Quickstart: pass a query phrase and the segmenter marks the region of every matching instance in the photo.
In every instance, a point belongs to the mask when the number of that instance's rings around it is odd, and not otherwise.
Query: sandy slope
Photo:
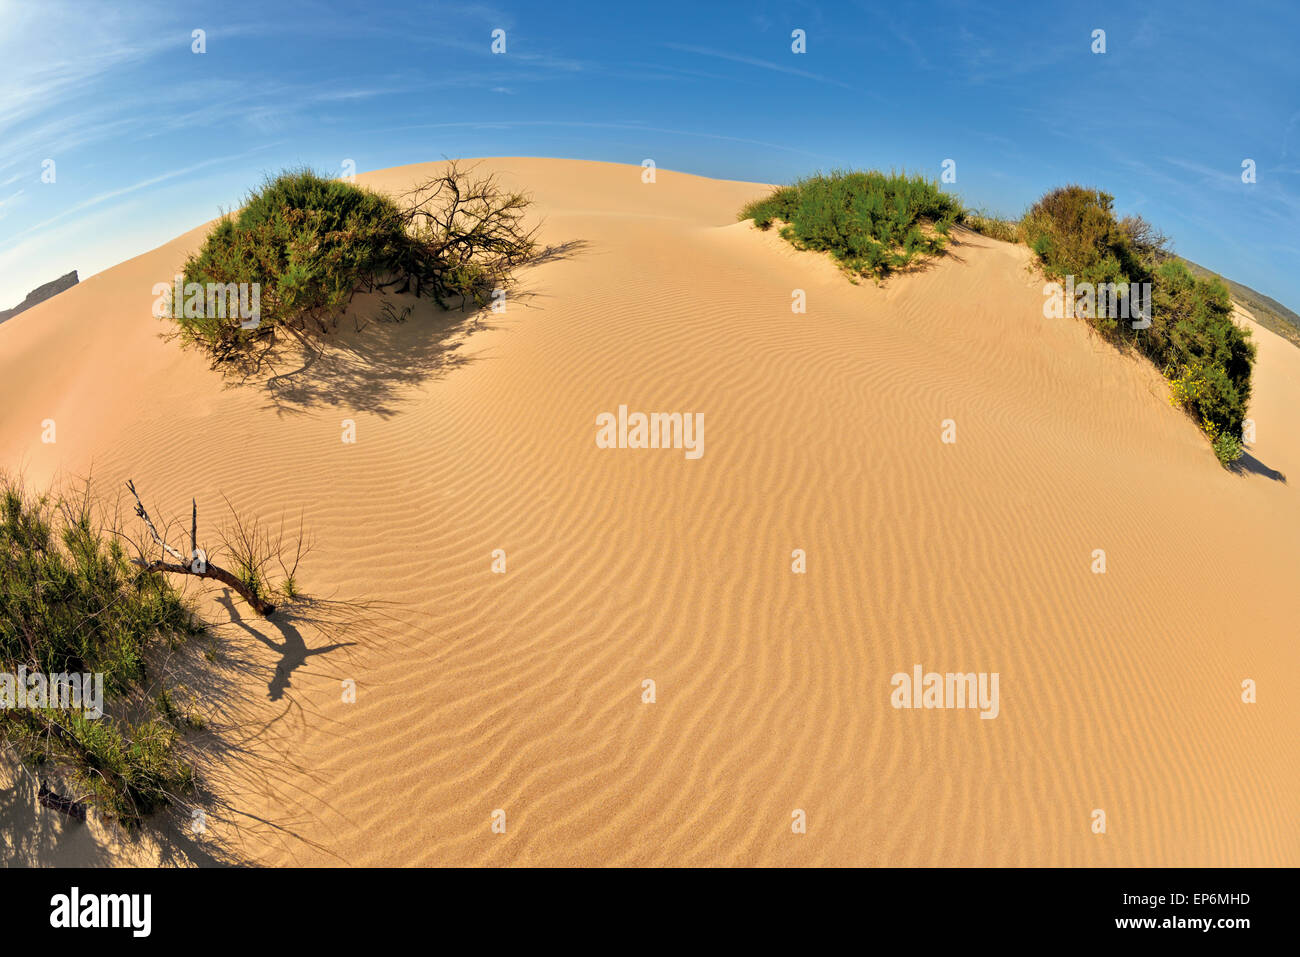
[[[0,460],[38,482],[90,470],[106,489],[133,475],[155,512],[220,516],[220,496],[272,520],[302,507],[317,542],[302,575],[308,593],[333,598],[273,624],[243,618],[223,626],[223,740],[239,747],[210,772],[218,797],[204,838],[166,834],[167,859],[250,857],[268,862],[431,864],[916,864],[1223,865],[1300,864],[1297,697],[1300,543],[1300,351],[1258,328],[1257,441],[1245,474],[1224,472],[1153,370],[1093,339],[1079,322],[1045,319],[1025,250],[964,233],[952,256],[882,287],[852,285],[824,260],[734,221],[736,208],[763,188],[661,171],[647,186],[636,167],[537,159],[486,161],[535,195],[547,242],[584,244],[528,271],[507,312],[458,329],[431,315],[346,335],[352,359],[306,375],[277,405],[260,385],[229,386],[197,356],[158,339],[150,286],[173,275],[203,229],[94,277],[0,328]],[[1001,714],[891,708],[890,677],[920,662],[927,670],[1000,673]],[[623,403],[638,411],[704,412],[705,452],[597,449],[594,418]],[[40,860],[150,853],[56,833],[26,854]],[[371,186],[398,190],[432,167],[405,167],[360,177]],[[215,588],[202,591],[214,617],[246,614]],[[1258,680],[1259,703],[1240,702],[1241,679]],[[1090,833],[1092,809],[1107,811],[1108,834]],[[44,418],[57,420],[57,444],[39,443]],[[807,315],[791,314],[792,289],[807,291]],[[808,834],[790,833],[793,809],[807,811]],[[956,420],[957,444],[940,443],[941,420]],[[341,419],[356,420],[358,443],[341,443]],[[794,548],[807,550],[807,575],[791,574]],[[342,679],[357,680],[358,703],[340,701]],[[507,550],[507,574],[490,572],[495,548]],[[1108,573],[1090,571],[1095,548],[1106,550]],[[645,678],[657,682],[657,702],[640,701]],[[496,808],[506,810],[506,834],[489,829]]]

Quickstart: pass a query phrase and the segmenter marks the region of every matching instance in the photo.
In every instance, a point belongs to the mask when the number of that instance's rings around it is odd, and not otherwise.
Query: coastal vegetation
[[[805,178],[746,205],[738,215],[765,230],[777,223],[782,236],[798,248],[827,252],[854,279],[867,276],[877,280],[944,252],[954,223],[997,240],[1027,243],[1047,279],[1068,281],[1069,289],[1108,290],[1124,309],[1083,308],[1078,311],[1100,335],[1120,347],[1135,349],[1157,366],[1169,382],[1171,403],[1184,409],[1200,427],[1225,466],[1241,457],[1255,351],[1249,332],[1233,322],[1229,291],[1218,277],[1192,270],[1171,251],[1169,239],[1139,216],[1116,217],[1111,194],[1074,184],[1048,191],[1018,221],[970,210],[924,177],[874,171],[837,171]],[[1142,309],[1140,321],[1128,322],[1130,305]]]
[[[132,563],[118,529],[98,524],[90,495],[32,495],[19,479],[0,475],[0,743],[39,781],[42,800],[83,818],[85,805],[94,806],[108,819],[132,828],[151,812],[176,801],[195,787],[195,771],[180,753],[179,741],[192,719],[178,704],[186,695],[150,666],[156,651],[175,647],[205,632],[179,592],[163,579]]]
[[[762,230],[778,222],[780,235],[798,248],[828,252],[854,278],[882,278],[944,251],[951,226],[960,219],[963,209],[959,201],[941,190],[936,182],[920,176],[872,171],[838,171],[808,177],[743,207],[738,218],[752,220]]]
[[[428,296],[445,308],[462,302],[481,307],[534,250],[535,228],[524,223],[529,201],[523,194],[504,189],[493,175],[479,176],[452,163],[441,174],[418,185],[396,200],[346,181],[326,178],[309,170],[288,171],[270,179],[249,195],[241,209],[220,219],[197,252],[188,259],[165,314],[177,324],[184,339],[201,345],[215,360],[238,359],[287,335],[303,339],[330,333],[356,293],[378,291]],[[242,288],[246,305],[250,286],[256,298],[255,314],[208,306],[202,291]]]
[[[1196,276],[1170,251],[1168,238],[1139,217],[1116,218],[1111,194],[1073,184],[1050,191],[1031,207],[1020,222],[1019,236],[1031,247],[1045,275],[1099,286],[1113,283],[1125,296],[1144,286],[1151,292],[1146,323],[1126,324],[1100,310],[1092,310],[1087,319],[1105,339],[1133,348],[1151,360],[1169,381],[1171,402],[1185,410],[1199,424],[1221,462],[1226,465],[1242,456],[1243,427],[1248,409],[1255,349],[1248,332],[1232,321],[1232,303],[1225,285],[1215,276]]]
[[[84,820],[87,807],[130,830],[161,808],[179,803],[196,789],[197,775],[184,747],[184,735],[205,725],[189,704],[195,696],[180,677],[179,657],[194,639],[215,634],[173,583],[175,575],[215,581],[243,599],[257,613],[267,617],[277,610],[271,600],[299,601],[298,565],[311,548],[301,524],[273,527],[231,511],[210,551],[198,546],[197,505],[192,508],[185,553],[169,544],[178,523],[154,525],[130,482],[126,483],[144,529],[124,527],[119,506],[93,495],[89,481],[74,491],[32,493],[19,478],[0,473],[0,744],[38,784],[42,803]]]

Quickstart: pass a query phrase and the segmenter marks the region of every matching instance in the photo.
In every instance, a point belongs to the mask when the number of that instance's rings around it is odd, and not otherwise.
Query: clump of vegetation
[[[958,220],[963,225],[975,232],[1004,242],[1015,243],[1019,238],[1019,222],[1015,220],[1008,220],[986,214],[982,212],[968,212]]]
[[[527,197],[501,188],[493,176],[475,177],[451,163],[445,172],[395,200],[366,189],[305,170],[282,173],[249,195],[242,210],[222,217],[199,251],[185,263],[183,302],[173,302],[168,312],[186,339],[203,345],[217,360],[240,357],[256,343],[272,343],[283,334],[301,337],[329,332],[356,293],[380,290],[429,296],[446,308],[450,299],[485,305],[494,287],[506,281],[509,271],[533,254],[535,229],[524,226]],[[235,288],[227,284],[244,284],[259,289],[256,324],[227,304]]]
[[[1137,329],[1097,310],[1086,316],[1096,330],[1113,341],[1135,347],[1161,369],[1170,383],[1171,401],[1195,417],[1224,465],[1242,456],[1242,428],[1249,403],[1255,349],[1248,332],[1232,322],[1232,304],[1227,290],[1217,277],[1197,277],[1169,251],[1167,238],[1139,217],[1116,218],[1110,194],[1076,185],[1050,191],[1027,212],[1020,225],[1020,234],[1034,252],[1049,278],[1073,277],[1075,283],[1114,284],[1126,294],[1137,284],[1150,283],[1149,326]]]
[[[158,691],[151,690],[148,660],[153,648],[176,646],[204,630],[174,587],[130,561],[116,530],[95,524],[88,492],[78,497],[31,496],[19,480],[0,474],[0,673],[16,677],[21,667],[29,674],[103,675],[103,715],[97,718],[50,700],[50,707],[0,707],[0,741],[44,781],[53,780],[78,791],[75,802],[90,802],[110,819],[129,827],[194,787],[194,770],[178,753],[179,730],[157,706]]]
[[[1242,432],[1251,393],[1251,377],[1256,350],[1248,332],[1232,322],[1232,304],[1226,288],[1217,277],[1198,278],[1179,260],[1169,260],[1156,268],[1153,289],[1152,325],[1149,338],[1138,340],[1157,363],[1163,359],[1165,373],[1171,382],[1171,400],[1196,416],[1221,461],[1226,464],[1242,457]]]
[[[1058,277],[1073,275],[1076,283],[1122,283],[1142,281],[1149,273],[1139,258],[1138,251],[1113,213],[1113,197],[1106,193],[1077,186],[1068,186],[1047,192],[1025,215],[1021,224],[1021,233],[1049,276]]]
[[[774,191],[770,196],[750,203],[740,211],[739,220],[750,219],[762,230],[780,222],[780,235],[799,248],[829,252],[850,275],[881,279],[893,271],[905,269],[925,257],[942,253],[951,226],[964,215],[959,201],[941,190],[936,182],[918,176],[872,171],[835,171],[827,175],[815,175]]]
[[[942,251],[954,222],[1001,241],[1023,241],[1033,250],[1046,276],[1110,290],[1131,303],[1145,301],[1144,321],[1139,329],[1103,308],[1082,313],[1099,333],[1117,344],[1138,349],[1163,371],[1170,383],[1172,403],[1185,409],[1199,424],[1223,464],[1240,459],[1255,351],[1248,332],[1234,324],[1229,293],[1218,277],[1194,274],[1170,249],[1168,238],[1140,217],[1116,218],[1111,194],[1073,184],[1047,192],[1018,222],[968,210],[931,180],[899,174],[837,171],[800,180],[744,207],[738,216],[766,229],[779,223],[781,235],[799,248],[829,252],[851,276],[882,277]],[[1133,290],[1149,289],[1150,296],[1132,296]]]
[[[1225,277],[1219,277],[1225,284],[1234,303],[1248,311],[1254,319],[1267,329],[1300,347],[1300,315],[1268,296]],[[1184,258],[1182,260],[1195,276],[1206,278],[1216,276],[1214,272]]]

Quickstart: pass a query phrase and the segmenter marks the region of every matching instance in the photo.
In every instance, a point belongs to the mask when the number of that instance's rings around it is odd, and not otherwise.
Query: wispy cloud
[[[6,218],[12,210],[15,200],[25,193],[25,189],[19,189],[0,200],[0,219]]]
[[[0,243],[1,248],[32,233],[43,229],[71,215],[102,204],[110,200],[142,190],[161,183],[191,175],[201,170],[221,164],[244,158],[267,149],[276,144],[263,144],[251,150],[236,154],[214,158],[179,169],[169,171],[118,189],[104,192],[79,202],[44,220],[34,224],[10,238]]]
[[[782,64],[743,55],[702,47],[672,43],[667,43],[666,47],[681,52],[710,57],[795,76],[821,83],[835,86],[848,90],[857,90],[857,88],[836,79]]]

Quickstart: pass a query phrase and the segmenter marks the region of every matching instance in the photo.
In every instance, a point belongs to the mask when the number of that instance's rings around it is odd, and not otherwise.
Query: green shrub
[[[769,197],[746,204],[738,218],[752,220],[762,230],[779,221],[782,236],[799,248],[829,252],[850,274],[880,279],[894,270],[906,268],[922,257],[942,253],[950,227],[964,214],[960,202],[940,190],[936,183],[919,176],[865,172],[835,171],[828,175],[816,175],[777,189]]]
[[[1019,222],[1014,220],[1007,220],[985,214],[981,212],[968,212],[960,221],[966,227],[982,235],[1005,242],[1014,243],[1019,240]]]
[[[183,302],[172,302],[168,313],[188,340],[204,345],[217,359],[239,357],[257,340],[275,340],[279,334],[327,334],[357,292],[393,290],[431,296],[445,308],[450,297],[485,305],[495,284],[504,281],[508,271],[532,254],[534,232],[521,224],[528,202],[522,195],[501,190],[491,176],[474,179],[451,164],[447,171],[409,192],[400,203],[366,189],[305,170],[282,173],[251,194],[240,212],[222,217],[198,252],[185,263]],[[237,313],[223,295],[207,296],[232,284],[246,284],[245,301],[250,308],[257,288],[256,325]]]
[[[1113,198],[1110,194],[1074,185],[1051,190],[1033,206],[1021,221],[1021,230],[1028,244],[1038,256],[1047,275],[1055,277],[1074,275],[1076,283],[1140,282],[1146,272],[1126,229],[1122,228],[1113,213]]]
[[[1201,423],[1212,442],[1223,436],[1240,443],[1251,392],[1251,376],[1256,350],[1248,332],[1232,322],[1232,307],[1228,292],[1217,278],[1198,279],[1179,260],[1169,260],[1158,266],[1154,274],[1152,320],[1150,347],[1154,359],[1165,362],[1166,375],[1178,386],[1171,389],[1171,399],[1183,407]]]
[[[1114,283],[1121,288],[1140,283],[1151,283],[1150,326],[1135,330],[1109,316],[1088,316],[1090,323],[1107,338],[1136,347],[1164,372],[1170,383],[1171,402],[1185,409],[1200,424],[1221,460],[1230,461],[1240,456],[1242,427],[1248,408],[1255,349],[1248,332],[1232,322],[1232,305],[1226,287],[1215,277],[1199,279],[1168,251],[1168,239],[1139,217],[1116,220],[1111,195],[1076,185],[1050,191],[1029,210],[1021,222],[1021,232],[1050,278],[1074,277],[1075,283]]]
[[[25,658],[30,667],[43,672],[96,671],[104,673],[106,692],[123,692],[144,678],[143,650],[155,641],[178,642],[203,630],[175,590],[130,563],[120,541],[95,527],[88,498],[31,497],[17,480],[0,475],[0,660],[16,662]]]
[[[117,535],[94,526],[89,497],[31,497],[19,481],[0,474],[0,671],[14,676],[22,666],[30,673],[103,674],[105,715],[96,719],[74,710],[28,708],[0,709],[0,739],[31,767],[62,772],[110,818],[131,826],[193,785],[193,770],[174,753],[175,736],[159,723],[143,689],[149,680],[147,659],[153,646],[172,647],[204,631],[178,593],[159,576],[147,574],[129,561]]]
[[[1216,455],[1222,464],[1227,465],[1241,458],[1244,454],[1244,449],[1240,441],[1229,433],[1223,433],[1215,438],[1212,444]]]

